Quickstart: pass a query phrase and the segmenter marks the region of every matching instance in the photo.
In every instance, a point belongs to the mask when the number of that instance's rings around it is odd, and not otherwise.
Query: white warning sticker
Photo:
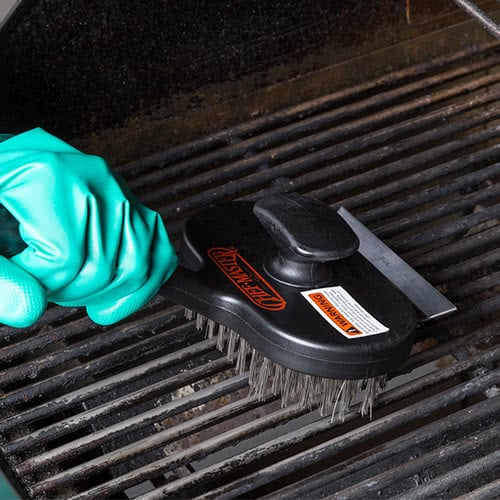
[[[381,334],[390,330],[375,318],[365,309],[341,286],[335,286],[301,292],[306,299],[322,317],[344,336],[351,339]]]

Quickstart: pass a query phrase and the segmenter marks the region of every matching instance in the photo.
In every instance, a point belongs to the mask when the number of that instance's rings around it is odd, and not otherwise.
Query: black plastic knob
[[[304,287],[319,286],[331,280],[333,272],[330,262],[348,257],[354,254],[359,246],[359,240],[347,223],[328,204],[294,193],[276,195],[259,200],[254,206],[254,213],[273,240],[276,246],[276,252],[267,258],[265,266],[266,270],[273,278],[290,285]]]

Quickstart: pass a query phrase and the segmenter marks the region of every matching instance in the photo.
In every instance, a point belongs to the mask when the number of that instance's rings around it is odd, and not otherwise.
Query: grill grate
[[[51,308],[37,326],[21,331],[4,328],[0,340],[0,451],[31,497],[103,498],[107,496],[152,498],[262,496],[289,498],[422,498],[467,495],[471,498],[490,498],[500,494],[499,411],[500,239],[499,55],[496,42],[417,66],[266,116],[119,168],[141,199],[160,211],[175,237],[188,214],[212,202],[234,199],[254,199],[264,194],[295,190],[348,208],[460,306],[457,315],[420,327],[412,357],[392,376],[388,389],[377,401],[372,422],[351,411],[342,425],[294,406],[283,409],[272,395],[262,402],[246,397],[247,376],[237,376],[231,364],[214,349],[214,342],[202,338],[180,308],[159,297],[128,321],[107,330],[92,324],[79,309]]]

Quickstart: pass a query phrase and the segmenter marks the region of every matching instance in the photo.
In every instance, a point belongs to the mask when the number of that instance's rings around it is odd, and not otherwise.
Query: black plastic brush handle
[[[303,287],[320,286],[330,281],[332,277],[332,268],[328,263],[354,255],[359,246],[359,240],[350,227],[336,211],[322,202],[293,193],[286,193],[263,198],[254,205],[254,213],[271,237],[276,246],[276,252],[266,258],[265,267],[269,275],[281,282],[289,285]]]
[[[256,204],[242,201],[207,207],[188,219],[184,228],[180,259],[191,264],[190,268],[179,266],[160,292],[163,296],[237,332],[253,348],[272,361],[290,369],[315,376],[338,379],[362,379],[382,375],[400,365],[409,354],[414,337],[416,316],[412,303],[357,251],[358,240],[328,205],[317,206],[321,202],[304,199],[301,195],[286,194],[259,200]],[[318,281],[328,275],[332,279],[323,284]]]

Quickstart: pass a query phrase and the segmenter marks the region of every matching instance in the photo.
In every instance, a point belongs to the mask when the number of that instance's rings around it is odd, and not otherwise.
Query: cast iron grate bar
[[[265,115],[256,119],[175,147],[163,152],[140,159],[118,168],[121,174],[135,177],[155,169],[174,165],[190,157],[194,157],[216,148],[222,148],[238,140],[251,136],[258,135],[268,130],[287,125],[291,122],[307,118],[312,115],[328,110],[352,100],[363,98],[368,95],[377,94],[388,88],[401,86],[409,81],[417,80],[430,74],[439,73],[454,66],[470,65],[476,57],[487,56],[499,45],[493,41],[477,47],[472,47],[436,58],[431,61],[402,69],[382,76],[376,79],[317,98],[269,115]],[[175,177],[179,172],[174,170],[171,175]]]
[[[312,460],[318,460],[335,454],[353,445],[356,441],[364,439],[369,435],[372,439],[378,433],[387,432],[399,425],[405,424],[431,412],[443,407],[443,398],[445,398],[446,404],[450,404],[470,395],[500,380],[500,373],[490,373],[482,379],[478,378],[471,382],[465,383],[402,409],[393,413],[390,419],[382,418],[358,428],[354,431],[325,442],[307,451]],[[283,447],[291,445],[311,437],[332,425],[328,419],[324,419],[316,423],[305,426],[295,433],[275,440],[253,449],[241,456],[237,456],[232,459],[232,463],[221,463],[206,469],[203,474],[212,474],[211,479],[217,474],[222,475],[229,467],[259,460]],[[266,476],[264,468],[259,471],[245,477],[226,484],[205,495],[204,498],[225,498],[228,494],[232,497],[244,495],[262,484],[276,478]],[[304,466],[303,454],[297,454],[283,463],[276,464],[280,467],[282,475],[292,473],[292,459],[298,471]],[[156,498],[164,498],[178,489],[179,484],[171,484],[145,495],[148,500]],[[191,487],[199,474],[194,474],[187,481],[178,480],[184,483],[188,481]],[[104,492],[109,493],[102,487],[97,487],[92,494]],[[390,393],[385,393],[384,401],[390,400]],[[86,498],[85,493],[75,498]],[[484,387],[481,382],[485,383]]]
[[[493,91],[484,92],[476,98],[468,99],[464,103],[450,105],[444,110],[438,110],[401,123],[395,126],[386,127],[369,134],[365,134],[348,141],[321,149],[270,167],[264,163],[259,171],[245,176],[236,182],[232,181],[210,187],[205,191],[193,193],[188,197],[176,202],[163,203],[165,192],[160,191],[144,197],[147,202],[157,207],[166,219],[174,218],[181,212],[229,198],[243,196],[250,190],[255,191],[272,181],[279,178],[287,179],[291,176],[296,176],[292,180],[281,182],[279,186],[259,192],[259,196],[272,192],[281,192],[287,190],[302,190],[310,184],[321,182],[331,182],[339,176],[358,172],[367,164],[384,161],[438,140],[449,138],[498,118],[500,111],[499,107],[494,105],[489,108],[461,120],[451,121],[455,115],[498,100],[500,89],[500,85]],[[431,123],[440,126],[403,139],[405,135]],[[317,198],[324,199],[329,196],[341,193],[315,193]],[[339,161],[343,156],[356,153],[355,156]],[[443,126],[442,121],[449,118],[451,122]],[[358,153],[371,147],[376,147],[360,155]],[[300,173],[314,168],[314,171],[306,174]],[[390,150],[386,145],[394,140]]]
[[[498,428],[494,426],[486,430],[470,435],[468,439],[463,439],[442,447],[414,460],[408,465],[404,464],[380,474],[353,487],[342,490],[335,494],[345,498],[368,498],[381,489],[388,486],[395,481],[404,479],[416,473],[436,466],[440,461],[447,460],[452,461],[461,455],[470,455],[477,446],[485,446],[492,439],[494,446],[498,446]],[[493,469],[500,464],[500,451],[496,450],[483,457],[473,461],[457,474],[456,470],[442,475],[437,481],[427,482],[413,498],[428,498],[440,493],[449,486],[462,482],[468,483],[483,467]],[[378,484],[376,488],[372,487],[375,480]],[[329,500],[335,497],[327,496]],[[449,484],[450,478],[454,483]],[[447,484],[438,484],[443,482]]]
[[[477,472],[496,465],[498,458],[491,448],[498,425],[500,293],[497,276],[500,271],[499,150],[500,88],[498,44],[492,43],[414,67],[248,122],[118,169],[134,187],[139,197],[159,209],[169,223],[170,233],[177,235],[185,216],[210,202],[237,198],[254,199],[267,193],[297,190],[349,208],[459,304],[457,315],[420,328],[412,357],[391,376],[392,386],[379,398],[372,422],[351,411],[343,425],[293,406],[282,409],[272,396],[263,401],[246,398],[246,376],[235,376],[230,363],[214,350],[213,342],[201,338],[179,308],[158,297],[136,316],[116,327],[104,329],[91,324],[78,309],[51,308],[41,324],[21,332],[4,328],[0,354],[0,452],[33,497],[103,498],[117,495],[146,498],[198,496],[205,498],[308,492],[308,471],[314,471],[314,486],[322,495],[371,493],[370,480],[380,480],[380,496],[439,494],[446,489],[466,494],[467,486],[439,457],[465,456],[455,469],[471,482],[471,491],[494,491],[493,477]],[[434,461],[441,465],[425,485],[409,484],[408,477],[425,472]],[[394,461],[386,474],[373,459]],[[468,428],[476,443],[454,430]],[[417,460],[406,462],[415,449],[422,450]],[[346,463],[346,469],[332,464],[339,456]]]
[[[383,471],[387,464],[383,462],[393,457],[399,458],[402,453],[407,452],[404,457],[408,460],[415,458],[414,448],[451,433],[461,437],[467,435],[470,431],[470,427],[464,427],[463,423],[470,412],[469,408],[458,411],[447,418],[440,419],[388,442],[380,445],[353,460],[349,459],[331,467],[309,478],[309,485],[286,487],[279,491],[279,498],[284,500],[298,498],[322,498],[334,482],[351,477],[353,483],[364,476],[363,470],[368,468]],[[483,401],[474,406],[474,419],[480,422],[485,418],[487,423],[495,420],[495,415],[500,409],[500,398],[496,397],[492,404],[489,400]],[[272,498],[272,494],[265,498]]]
[[[498,76],[487,76],[476,81],[460,84],[432,94],[428,93],[433,87],[469,74],[474,71],[488,69],[498,63],[497,57],[475,63],[471,68],[460,67],[447,73],[417,81],[345,106],[301,120],[259,136],[255,136],[176,165],[173,169],[155,171],[131,180],[131,186],[136,189],[143,188],[147,189],[159,182],[169,179],[168,189],[171,196],[176,196],[204,186],[208,181],[212,184],[219,180],[226,181],[230,179],[237,178],[269,161],[278,161],[299,153],[313,147],[318,148],[323,144],[360,134],[395,120],[409,116],[417,110],[450,98],[488,85],[498,81]],[[427,91],[424,95],[412,100],[408,103],[386,108],[401,99],[423,90]],[[180,176],[192,173],[186,180]],[[249,150],[253,155],[247,159]],[[173,179],[174,171],[177,178],[182,180]],[[374,109],[377,113],[367,114]],[[225,163],[226,167],[218,166]],[[274,147],[281,144],[285,144],[280,147]]]

